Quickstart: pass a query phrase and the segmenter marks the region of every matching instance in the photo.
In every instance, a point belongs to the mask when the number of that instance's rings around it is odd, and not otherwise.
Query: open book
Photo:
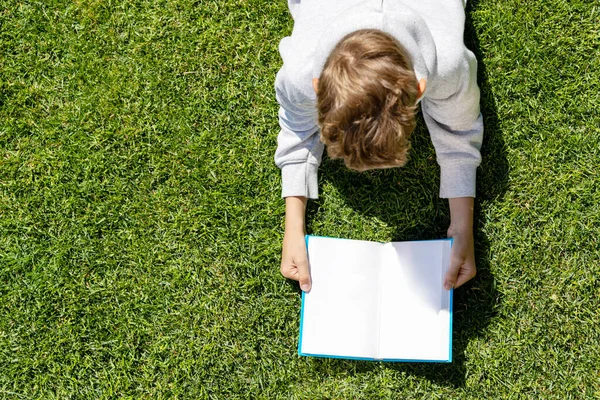
[[[443,278],[449,266],[452,239],[426,241],[382,243],[312,236],[306,237],[312,282],[311,292],[303,293],[300,328],[299,354],[306,356],[392,361],[451,362],[452,326],[452,290],[448,291],[443,288]]]

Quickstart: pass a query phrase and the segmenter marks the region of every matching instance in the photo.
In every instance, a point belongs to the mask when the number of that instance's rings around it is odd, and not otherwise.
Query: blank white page
[[[379,315],[378,308],[379,294],[379,265],[383,247],[382,243],[308,236],[308,251],[312,282],[311,291],[303,295],[303,311],[301,331],[300,353],[318,355],[372,358],[376,356]]]
[[[434,360],[448,360],[450,356],[449,352],[450,330],[450,292],[443,288],[443,278],[449,266],[450,241],[445,240],[437,241],[399,242],[386,244],[384,265],[382,269],[381,318],[378,358],[391,359]]]

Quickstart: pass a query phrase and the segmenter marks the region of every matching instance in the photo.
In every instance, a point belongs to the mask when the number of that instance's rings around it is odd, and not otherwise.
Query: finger
[[[451,264],[445,276],[444,283],[444,288],[447,290],[457,287],[456,285],[459,273],[462,263],[455,261],[451,261]]]
[[[459,287],[473,278],[476,274],[476,269],[474,265],[473,266],[469,266],[462,269],[459,273],[454,287],[457,288]]]
[[[286,278],[294,280],[296,280],[297,282],[298,278],[296,268],[287,264],[282,263],[280,267],[280,271],[282,275]]]
[[[309,267],[308,262],[306,258],[300,260],[296,263],[297,267],[297,275],[300,285],[301,289],[305,292],[310,291],[311,287],[311,283],[309,271]]]

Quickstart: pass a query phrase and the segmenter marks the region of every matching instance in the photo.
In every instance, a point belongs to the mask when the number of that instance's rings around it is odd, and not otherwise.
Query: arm
[[[437,159],[441,171],[440,184],[440,197],[449,199],[451,222],[447,236],[454,238],[449,269],[444,280],[445,289],[457,288],[475,276],[476,270],[474,254],[473,223],[473,212],[476,183],[476,170],[481,160],[480,150],[483,137],[483,120],[479,109],[480,93],[476,82],[477,68],[476,59],[470,51],[466,51],[462,61],[456,64],[456,68],[449,76],[456,78],[456,88],[452,91],[440,94],[438,98],[425,98],[422,105],[424,118],[429,130],[436,151]]]
[[[299,281],[301,289],[305,291],[310,291],[310,279],[305,238],[305,227],[304,223],[307,198],[317,198],[318,194],[317,177],[317,170],[320,163],[323,150],[323,145],[319,139],[315,104],[313,99],[308,98],[293,86],[282,68],[278,73],[275,86],[277,98],[280,105],[279,120],[281,130],[278,136],[278,146],[275,156],[275,161],[282,172],[282,195],[285,199],[286,205],[285,230],[282,248],[281,272],[284,277]]]

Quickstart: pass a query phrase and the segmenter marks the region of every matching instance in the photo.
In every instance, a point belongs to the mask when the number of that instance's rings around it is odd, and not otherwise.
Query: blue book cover
[[[424,241],[383,243],[313,236],[307,236],[306,241],[311,273],[312,285],[310,292],[302,294],[299,343],[298,348],[299,355],[304,356],[398,362],[436,362],[447,363],[452,361],[452,290],[446,291],[443,287],[443,280],[449,264],[452,239]]]

